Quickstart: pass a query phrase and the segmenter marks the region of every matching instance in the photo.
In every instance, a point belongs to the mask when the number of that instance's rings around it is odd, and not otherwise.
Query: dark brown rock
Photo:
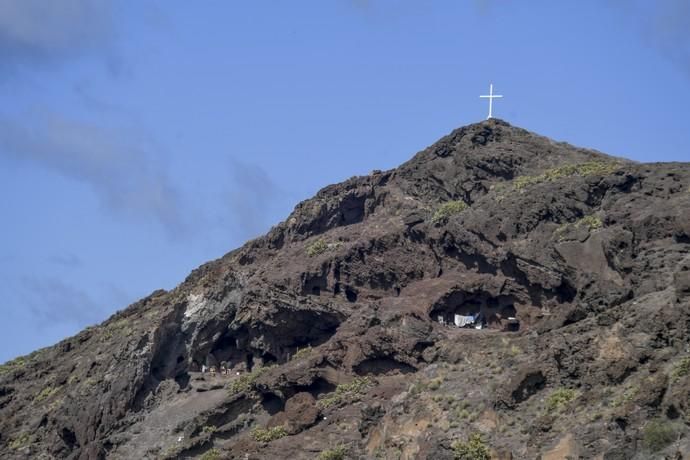
[[[672,424],[684,441],[688,436],[688,376],[678,368],[690,351],[690,164],[640,164],[556,142],[494,119],[455,130],[396,169],[353,178],[320,190],[266,235],[198,268],[173,291],[157,291],[104,322],[60,343],[0,367],[0,458],[195,458],[217,448],[225,459],[317,458],[320,452],[343,446],[349,458],[454,458],[453,448],[478,433],[489,450],[518,460],[576,452],[582,458],[650,458],[641,439],[650,419]],[[252,432],[283,425],[289,435],[257,444]],[[199,372],[202,366],[226,362],[231,372],[213,376]],[[486,329],[455,328],[456,317],[475,317]],[[445,213],[441,206],[451,200],[466,204],[464,211]]]

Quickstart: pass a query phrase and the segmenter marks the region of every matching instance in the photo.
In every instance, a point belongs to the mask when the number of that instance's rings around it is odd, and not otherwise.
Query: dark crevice
[[[283,392],[287,399],[298,393],[305,392],[310,393],[314,398],[318,399],[319,396],[333,392],[337,386],[323,378],[317,377],[310,385],[300,385],[285,389]]]
[[[376,358],[371,358],[364,361],[355,366],[354,371],[359,375],[384,375],[407,374],[416,372],[416,368],[410,365],[389,357],[380,357]]]

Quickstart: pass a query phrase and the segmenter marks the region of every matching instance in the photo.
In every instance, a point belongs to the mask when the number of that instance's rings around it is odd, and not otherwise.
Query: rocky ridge
[[[173,291],[158,291],[95,326],[57,344],[0,366],[0,456],[4,458],[190,458],[217,459],[323,458],[440,459],[467,458],[467,448],[480,458],[519,459],[609,459],[689,458],[690,373],[690,163],[640,164],[553,141],[494,119],[455,130],[396,169],[375,172],[324,188],[313,198],[298,204],[290,216],[263,236],[195,270]],[[484,329],[454,327],[455,318],[480,314]],[[216,366],[227,361],[230,376],[198,372],[201,365]]]

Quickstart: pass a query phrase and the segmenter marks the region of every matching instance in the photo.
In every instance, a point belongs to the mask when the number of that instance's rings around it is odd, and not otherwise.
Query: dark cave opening
[[[356,302],[358,297],[358,295],[356,291],[352,288],[346,285],[345,289],[345,293],[346,299],[350,302]]]
[[[285,406],[285,402],[281,398],[276,395],[271,393],[266,393],[268,394],[264,394],[261,403],[263,409],[271,415],[274,415],[279,412],[283,411]]]
[[[393,358],[384,356],[366,359],[357,365],[354,370],[359,375],[390,375],[407,374],[416,372],[416,368],[408,364],[399,361]]]
[[[336,390],[336,386],[323,378],[317,377],[311,384],[303,386],[296,386],[291,389],[285,394],[289,397],[301,392],[308,392],[317,399],[322,395],[330,393]]]
[[[276,356],[275,356],[270,353],[266,352],[264,353],[263,353],[261,357],[262,363],[265,367],[265,365],[269,365],[273,363],[277,363],[278,360]]]
[[[481,329],[486,328],[505,331],[516,331],[520,330],[520,324],[512,296],[504,295],[493,296],[484,291],[468,292],[460,290],[451,292],[433,306],[430,313],[431,319],[440,323],[451,327]]]

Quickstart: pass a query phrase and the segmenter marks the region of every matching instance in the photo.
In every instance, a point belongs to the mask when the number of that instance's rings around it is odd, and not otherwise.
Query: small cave
[[[346,298],[349,302],[353,303],[357,301],[358,295],[357,291],[350,287],[351,286],[346,286],[345,289],[345,294]]]
[[[331,310],[296,308],[291,305],[286,305],[271,317],[271,324],[265,323],[249,332],[249,343],[255,336],[261,336],[262,348],[253,350],[255,354],[259,355],[263,363],[272,362],[281,363],[285,362],[299,350],[308,347],[316,347],[328,341],[337,331],[343,318],[341,313]]]
[[[360,222],[363,220],[365,213],[365,208],[366,196],[364,195],[349,194],[344,197],[340,203],[340,215],[338,221],[338,226],[345,226]]]
[[[285,402],[281,398],[276,395],[272,393],[268,393],[263,395],[261,403],[263,409],[270,415],[274,415],[279,412],[283,411],[285,407]]]
[[[238,336],[236,332],[227,331],[211,345],[194,350],[191,356],[191,363],[179,369],[175,380],[184,382],[190,380],[188,373],[203,372],[212,367],[219,371],[224,367],[229,373],[244,372],[250,372],[257,363],[273,362],[275,357],[269,354],[265,355],[261,350],[255,350],[248,347],[246,337]]]
[[[67,447],[71,450],[76,449],[74,448],[79,446],[75,432],[65,427],[59,432],[59,436]]]
[[[336,390],[336,386],[332,383],[321,377],[317,377],[311,384],[307,385],[302,385],[293,387],[284,392],[288,398],[298,393],[305,392],[310,393],[317,400],[321,395],[328,394]]]
[[[486,328],[504,331],[520,331],[520,324],[513,297],[506,295],[493,296],[483,291],[476,292],[454,291],[447,295],[432,307],[430,314],[432,320],[448,326],[460,328],[482,329]]]
[[[267,366],[265,365],[270,365],[276,363],[277,363],[278,359],[274,355],[270,354],[272,353],[264,352],[261,357],[262,365]]]
[[[367,359],[355,366],[354,371],[359,375],[373,375],[377,376],[384,375],[390,375],[407,374],[416,372],[416,368],[410,365],[389,357],[377,357]]]
[[[188,385],[190,380],[190,376],[188,372],[184,371],[177,374],[174,379],[181,389],[185,389]]]
[[[301,277],[301,291],[302,295],[312,295],[319,296],[323,291],[327,291],[328,289],[327,275],[321,274],[303,273]]]
[[[514,384],[513,390],[511,393],[512,398],[517,404],[525,401],[545,387],[546,383],[546,379],[541,371],[533,371],[520,376]]]
[[[666,415],[669,419],[674,420],[678,419],[679,418],[681,414],[680,413],[672,403],[671,405],[669,405],[666,411]]]

